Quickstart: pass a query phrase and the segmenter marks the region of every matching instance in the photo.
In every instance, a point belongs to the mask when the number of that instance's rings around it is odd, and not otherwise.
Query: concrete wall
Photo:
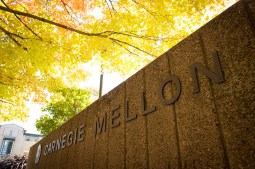
[[[100,168],[104,169],[135,168],[213,168],[217,169],[224,168],[233,168],[255,169],[255,163],[255,0],[247,0],[239,2],[201,28],[110,92],[95,102],[85,110],[71,119],[55,131],[32,147],[29,154],[28,169],[60,169]],[[181,94],[173,104],[164,104],[160,95],[160,89],[165,79],[170,76],[177,76],[181,84]],[[77,141],[68,147],[44,155],[45,147],[57,139],[79,129],[81,125],[85,125],[82,141]],[[200,92],[194,92],[193,79],[190,68],[192,66],[202,65],[212,72],[215,79],[207,77],[198,67],[196,72],[198,77]],[[163,87],[163,97],[168,101],[178,94],[178,80],[172,84],[168,83]],[[97,130],[98,134],[95,134],[96,119],[101,122],[105,114],[106,120],[105,126],[100,126],[102,131]],[[216,52],[220,60],[221,70],[214,67],[217,60],[213,61],[211,55]],[[37,148],[40,143],[42,150],[39,162],[35,165],[35,159]],[[220,79],[221,74],[224,78]]]

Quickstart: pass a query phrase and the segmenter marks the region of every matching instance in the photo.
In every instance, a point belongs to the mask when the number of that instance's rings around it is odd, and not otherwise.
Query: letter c
[[[47,155],[48,153],[48,145],[46,145],[44,151],[44,155]]]

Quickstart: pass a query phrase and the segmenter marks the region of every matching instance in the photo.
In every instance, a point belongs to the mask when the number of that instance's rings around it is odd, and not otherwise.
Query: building
[[[2,156],[10,154],[10,155],[15,154],[21,154],[28,153],[31,146],[37,142],[38,141],[42,139],[42,136],[37,134],[26,133],[26,129],[25,131],[24,128],[14,124],[2,124],[4,125],[0,125],[0,156]]]

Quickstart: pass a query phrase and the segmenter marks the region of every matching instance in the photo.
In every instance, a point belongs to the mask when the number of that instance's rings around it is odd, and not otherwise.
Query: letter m
[[[224,82],[224,78],[220,63],[220,61],[217,52],[214,52],[212,56],[212,58],[214,65],[215,73],[214,73],[207,68],[201,64],[196,62],[197,63],[194,63],[189,67],[192,75],[192,79],[194,91],[196,93],[200,91],[199,83],[198,80],[197,71],[199,71],[201,72],[216,83],[217,84]]]
[[[96,135],[102,132],[102,130],[106,131],[106,113],[104,113],[103,118],[100,124],[100,120],[99,117],[96,117],[95,130],[95,135]]]

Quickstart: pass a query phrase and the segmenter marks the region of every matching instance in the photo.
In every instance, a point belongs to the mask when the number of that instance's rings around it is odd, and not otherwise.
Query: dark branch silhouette
[[[123,41],[110,37],[111,35],[116,34],[128,36],[133,37],[150,40],[155,40],[155,36],[154,38],[150,37],[142,36],[131,34],[121,32],[107,31],[99,33],[90,33],[79,30],[50,20],[37,16],[27,13],[11,9],[6,7],[0,6],[0,10],[19,15],[35,19],[36,20],[56,26],[70,31],[75,32],[79,34],[91,37],[96,37],[105,38],[109,39],[115,43],[116,42],[118,42],[124,44],[133,48],[149,55],[154,56],[148,52],[135,46]],[[22,45],[14,39],[7,33],[7,34],[14,42],[20,46]],[[160,38],[158,38],[158,40],[163,40]],[[2,31],[6,32],[2,28]],[[27,48],[23,48],[26,50],[27,50]]]
[[[17,106],[17,105],[12,103],[8,101],[6,101],[2,99],[0,99],[0,102],[7,104],[14,105],[12,106]]]
[[[15,14],[14,14],[17,19],[30,31],[41,40],[43,39],[29,27],[22,21],[20,17]],[[1,0],[1,1],[6,7],[10,9],[8,5],[3,1],[5,0]]]
[[[12,33],[11,33],[3,28],[3,27],[0,26],[0,30],[2,30],[11,40],[19,46],[22,47],[22,45],[16,40],[12,37]]]
[[[81,31],[65,25],[61,24],[58,23],[50,20],[48,20],[44,18],[27,13],[23,12],[22,12],[8,8],[1,6],[0,5],[0,10],[4,11],[18,15],[24,16],[38,20],[42,22],[48,23],[49,24],[54,25],[61,28],[75,32],[79,34],[81,34],[87,36],[98,36],[104,38],[106,38],[106,36],[104,36],[99,33],[89,33]]]
[[[67,3],[64,2],[63,0],[61,0],[61,1],[66,11],[67,11],[67,13],[71,16],[72,19],[75,20],[79,24],[81,23],[75,17],[79,18],[77,16],[72,9]],[[75,16],[74,18],[71,13],[72,12]],[[70,12],[69,9],[72,11]],[[70,8],[68,9],[68,8]]]
[[[156,16],[152,13],[154,13],[156,12],[152,12],[145,7],[145,6],[138,2],[134,0],[131,0],[131,1],[140,6],[142,7],[140,8],[142,8],[151,15],[151,16],[157,20]]]

